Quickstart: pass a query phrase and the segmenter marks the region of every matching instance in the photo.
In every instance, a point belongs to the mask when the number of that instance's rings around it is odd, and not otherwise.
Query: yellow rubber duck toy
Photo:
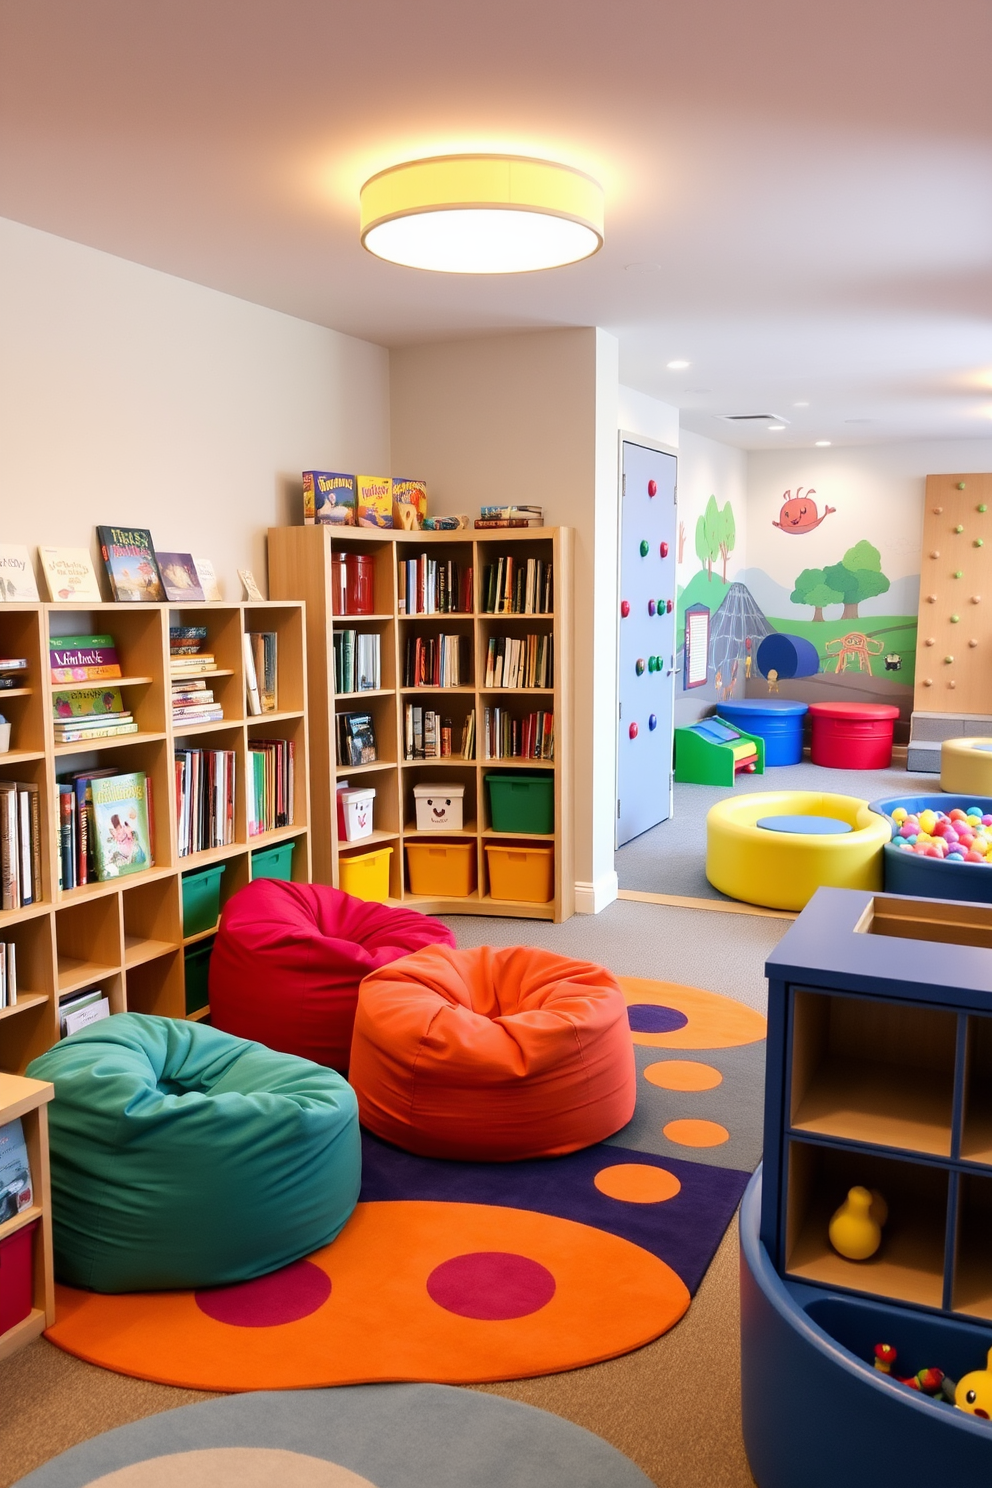
[[[987,1355],[986,1369],[974,1371],[964,1376],[957,1384],[955,1395],[955,1404],[957,1408],[986,1420],[992,1419],[992,1348]]]
[[[859,1185],[851,1188],[844,1203],[836,1210],[830,1222],[828,1231],[830,1242],[835,1250],[846,1259],[857,1261],[867,1260],[877,1251],[881,1242],[881,1226],[874,1194],[868,1189]]]

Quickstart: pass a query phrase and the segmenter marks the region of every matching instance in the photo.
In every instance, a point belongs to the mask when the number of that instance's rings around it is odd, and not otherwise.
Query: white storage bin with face
[[[347,842],[359,841],[373,835],[373,804],[376,792],[373,788],[361,787],[338,790],[339,834]]]
[[[463,812],[464,784],[442,783],[423,783],[414,788],[418,830],[433,830],[444,831],[461,830],[463,826]]]

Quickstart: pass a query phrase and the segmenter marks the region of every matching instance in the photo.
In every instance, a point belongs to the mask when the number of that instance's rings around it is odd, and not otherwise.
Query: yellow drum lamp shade
[[[522,157],[486,155],[459,155],[409,162],[386,169],[369,179],[361,190],[361,242],[371,253],[395,263],[436,272],[486,274],[525,272],[573,263],[597,253],[603,242],[603,193],[600,186],[586,174],[561,164]]]

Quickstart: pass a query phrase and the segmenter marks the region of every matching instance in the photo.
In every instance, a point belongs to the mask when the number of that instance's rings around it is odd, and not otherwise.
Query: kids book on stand
[[[0,600],[11,602],[35,602],[40,599],[34,571],[27,547],[23,545],[0,544]]]
[[[170,602],[181,603],[203,602],[205,596],[193,557],[187,553],[168,553],[155,551],[166,597]]]
[[[102,597],[88,548],[79,548],[38,547],[43,575],[52,602],[80,605],[86,603],[102,603]]]
[[[144,870],[153,865],[150,803],[151,799],[150,781],[143,772],[91,777],[94,859],[98,880],[103,881]]]
[[[114,599],[120,602],[152,601],[163,602],[166,596],[150,532],[146,529],[98,526],[97,533],[102,556]]]

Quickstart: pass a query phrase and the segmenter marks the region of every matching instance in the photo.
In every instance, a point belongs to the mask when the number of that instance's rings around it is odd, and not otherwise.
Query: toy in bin
[[[731,786],[740,772],[764,774],[765,744],[763,739],[739,729],[718,716],[701,719],[693,725],[675,730],[675,778],[676,782]]]
[[[371,836],[373,832],[373,804],[376,792],[374,788],[366,787],[350,788],[347,782],[341,782],[337,789],[338,825],[339,839],[348,842],[360,841]]]
[[[424,783],[413,788],[416,805],[417,831],[442,831],[463,830],[463,811],[464,785],[447,782]]]

